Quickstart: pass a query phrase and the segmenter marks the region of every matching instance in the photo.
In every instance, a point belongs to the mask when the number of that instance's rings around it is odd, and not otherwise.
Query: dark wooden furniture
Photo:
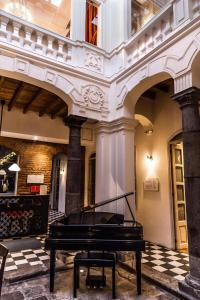
[[[81,252],[77,254],[76,255],[74,259],[74,274],[73,295],[75,299],[77,294],[76,292],[79,287],[79,268],[82,267],[87,267],[89,272],[91,266],[92,267],[102,267],[104,271],[104,267],[105,268],[108,267],[112,268],[112,298],[115,299],[115,256],[113,253],[109,253],[101,252],[103,253],[89,252]],[[90,279],[90,275],[89,273],[87,278],[88,279]],[[103,280],[104,278],[104,272],[103,273]]]
[[[49,195],[45,195],[9,196],[0,196],[0,239],[3,239],[13,237],[20,237],[30,235],[34,235],[43,234],[47,232],[48,220]]]
[[[109,251],[134,251],[136,254],[136,264],[137,286],[137,290],[138,294],[141,294],[141,251],[145,251],[145,242],[143,239],[143,229],[142,225],[135,221],[131,209],[130,211],[133,219],[130,221],[124,221],[124,215],[105,212],[89,212],[83,211],[80,213],[71,214],[67,217],[55,222],[50,225],[50,232],[48,237],[45,241],[45,245],[46,249],[50,250],[50,291],[53,292],[54,288],[55,264],[55,258],[56,250],[66,250]],[[124,198],[127,202],[128,207],[130,207],[127,197],[134,193],[129,193],[118,197],[104,201],[102,205]],[[99,203],[94,206],[87,209],[87,210],[95,208],[97,206],[102,206]]]
[[[4,271],[6,259],[8,252],[8,250],[4,245],[0,244],[0,299],[1,297],[1,293],[3,278]]]

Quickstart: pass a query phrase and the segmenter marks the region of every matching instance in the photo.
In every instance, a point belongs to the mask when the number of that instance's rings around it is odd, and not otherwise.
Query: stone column
[[[134,157],[134,138],[136,122],[132,119],[125,118],[121,118],[112,122],[99,122],[96,127],[96,193],[95,199],[96,203],[114,197],[121,195],[125,193],[134,191],[135,187]],[[107,206],[102,208],[103,211],[110,211],[124,214],[128,214],[128,210],[125,204],[125,202],[120,200],[119,202],[112,203]],[[134,208],[134,197],[130,196],[129,200],[133,210]]]
[[[195,299],[200,299],[200,120],[199,109],[200,91],[196,88],[192,87],[174,95],[173,99],[178,102],[182,111],[183,142],[184,150],[184,171],[185,183],[186,203],[187,219],[189,251],[189,255],[190,273],[186,276],[185,281],[181,282],[179,287],[181,291],[191,295]]]
[[[68,153],[67,172],[66,195],[66,201],[65,210],[66,214],[76,210],[80,210],[81,206],[81,193],[82,171],[81,148],[81,128],[82,124],[86,121],[86,118],[81,117],[73,115],[71,115],[66,118],[65,123],[69,128],[69,138]]]

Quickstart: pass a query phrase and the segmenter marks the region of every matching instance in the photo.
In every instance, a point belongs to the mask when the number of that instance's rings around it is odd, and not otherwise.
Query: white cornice
[[[123,117],[110,122],[98,122],[95,127],[96,133],[106,133],[108,134],[121,131],[129,131],[133,132],[138,124],[138,122],[133,119]]]

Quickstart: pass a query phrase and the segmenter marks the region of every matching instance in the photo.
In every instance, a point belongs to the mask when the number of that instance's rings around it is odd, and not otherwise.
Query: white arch
[[[153,131],[153,123],[145,116],[141,114],[137,114],[137,112],[134,116],[135,120],[136,120],[143,126],[144,130],[145,133],[147,134],[151,134]]]
[[[170,47],[165,50],[162,55],[155,58],[144,65],[135,71],[134,73],[130,74],[128,78],[124,76],[124,78],[118,83],[117,100],[117,108],[120,108],[124,106],[126,101],[127,95],[134,91],[135,104],[141,94],[147,89],[158,82],[160,82],[170,77],[174,79],[179,78],[184,74],[188,74],[192,70],[195,59],[200,51],[200,31],[199,28],[197,32],[194,36],[193,32],[189,37],[188,35],[176,42],[176,48]]]
[[[73,105],[73,101],[70,95],[70,93],[74,88],[71,82],[55,71],[47,68],[43,68],[32,63],[24,59],[15,58],[0,54],[0,75],[3,76],[23,81],[37,86],[45,89],[57,95],[68,105],[69,109]]]

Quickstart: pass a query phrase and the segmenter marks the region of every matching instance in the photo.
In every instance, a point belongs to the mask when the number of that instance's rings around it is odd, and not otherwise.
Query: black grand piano
[[[99,203],[91,207],[84,209],[80,212],[73,213],[63,218],[58,220],[51,224],[48,238],[45,241],[45,248],[50,251],[50,291],[53,292],[54,287],[55,265],[55,258],[56,250],[78,250],[93,251],[134,251],[136,260],[137,290],[138,294],[141,294],[141,251],[145,251],[145,242],[143,239],[143,229],[142,225],[135,221],[132,211],[129,204],[128,197],[134,193],[128,193],[119,197],[113,198]],[[132,220],[125,221],[123,215],[108,212],[94,211],[97,208],[121,199],[125,199],[129,209]]]

